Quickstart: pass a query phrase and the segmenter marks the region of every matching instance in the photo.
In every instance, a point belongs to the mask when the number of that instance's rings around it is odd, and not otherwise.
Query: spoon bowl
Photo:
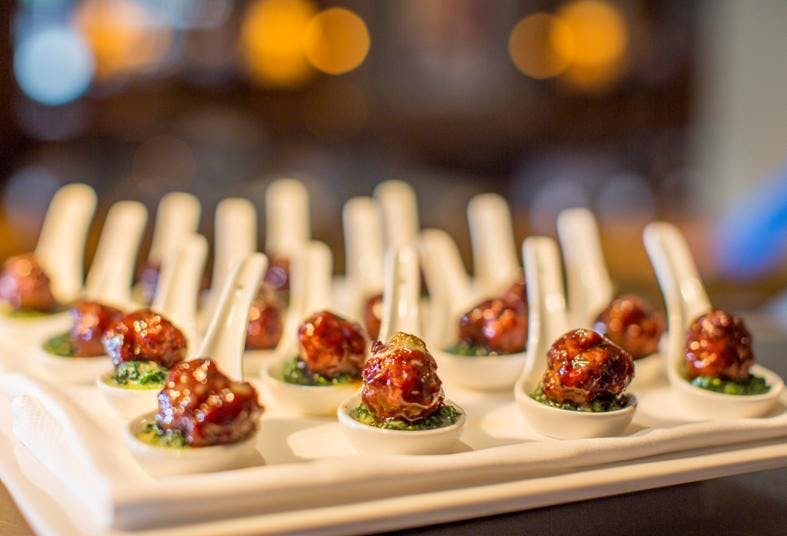
[[[155,386],[149,389],[140,388],[132,389],[122,388],[112,385],[111,381],[114,375],[112,371],[106,372],[96,377],[95,384],[105,400],[112,409],[123,419],[131,419],[156,407],[157,403],[157,397],[160,390],[160,386]]]
[[[508,389],[513,387],[524,368],[526,356],[525,352],[501,355],[477,356],[468,356],[453,354],[444,350],[432,351],[439,366],[440,375],[450,383],[454,383],[470,389],[489,391]]]

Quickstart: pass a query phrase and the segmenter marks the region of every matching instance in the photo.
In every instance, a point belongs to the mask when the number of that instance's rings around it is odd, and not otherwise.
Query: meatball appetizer
[[[553,343],[547,355],[547,369],[542,379],[542,383],[532,396],[537,401],[555,407],[568,410],[596,412],[618,410],[628,405],[628,400],[624,392],[634,376],[633,359],[628,352],[597,332],[584,329],[576,329],[565,334]]]
[[[321,311],[310,316],[300,325],[297,332],[300,354],[285,365],[283,372],[283,380],[288,383],[311,386],[324,386],[359,382],[367,351],[367,339],[360,325],[345,319],[329,311]]]
[[[284,314],[281,302],[274,292],[263,286],[252,302],[249,309],[249,320],[245,345],[247,350],[270,350],[276,348],[282,336],[284,322],[283,318]]]
[[[111,359],[115,369],[114,374],[108,380],[113,386],[134,389],[157,389],[161,387],[170,369],[185,358],[187,347],[187,341],[182,331],[162,315],[149,309],[143,309],[125,315],[119,318],[110,325],[102,339],[104,350]]]
[[[593,329],[608,338],[631,354],[634,360],[646,357],[656,352],[664,329],[664,320],[662,314],[654,309],[647,301],[636,295],[628,294],[614,299],[598,316],[594,322]]]
[[[137,435],[140,440],[159,446],[180,448],[187,447],[197,448],[241,442],[253,436],[257,429],[259,417],[264,410],[258,399],[257,391],[250,383],[233,381],[217,368],[214,362],[207,357],[181,362],[173,366],[158,397],[158,410],[155,421]]]
[[[466,312],[459,320],[459,343],[446,350],[450,353],[468,356],[503,355],[523,352],[527,341],[528,319],[525,284],[517,281],[501,297],[485,300]]]
[[[380,341],[374,343],[371,356],[363,369],[363,385],[360,405],[352,411],[352,417],[362,423],[380,428],[404,430],[420,430],[437,428],[454,424],[461,415],[461,411],[453,405],[446,403],[441,381],[437,374],[437,363],[422,340],[413,335],[400,332],[393,335],[386,344]]]
[[[65,333],[53,336],[44,342],[44,350],[53,355],[61,357],[96,357],[105,355],[102,338],[109,326],[117,319],[122,316],[122,312],[116,308],[92,301],[80,301],[71,308],[70,312],[73,322],[71,330]]]
[[[51,280],[33,254],[24,254],[7,259],[4,263],[0,275],[0,299],[8,304],[14,313],[23,314],[50,313],[55,311],[59,306],[51,290]]]
[[[381,327],[383,303],[383,294],[378,294],[370,297],[365,301],[364,310],[364,323],[368,335],[373,341],[378,339]]]
[[[723,310],[714,309],[695,319],[688,328],[684,352],[685,358],[683,369],[685,376],[693,385],[710,390],[727,394],[740,395],[763,394],[769,390],[765,379],[750,373],[750,368],[754,362],[754,355],[752,349],[752,338],[742,319]]]

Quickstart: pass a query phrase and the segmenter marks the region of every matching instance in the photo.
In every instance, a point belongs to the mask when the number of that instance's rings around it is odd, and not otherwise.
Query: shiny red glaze
[[[685,355],[686,373],[690,379],[700,376],[707,376],[736,381],[746,381],[749,376],[749,370],[754,361],[752,346],[752,338],[742,319],[723,310],[715,309],[693,320],[688,329],[685,347]]]
[[[542,381],[543,392],[551,401],[559,403],[571,403],[582,406],[587,405],[598,399],[610,399],[620,396],[633,378],[634,372],[633,360],[630,354],[597,332],[584,329],[576,329],[567,333],[553,343],[547,355],[547,368]]]
[[[250,350],[267,350],[275,348],[278,344],[281,338],[283,330],[283,313],[281,304],[274,292],[262,288],[252,302],[249,309],[249,321],[246,338],[246,348]]]
[[[437,374],[437,363],[426,347],[423,341],[414,336],[399,332],[392,337],[387,344],[380,341],[373,343],[372,355],[364,367],[362,375],[363,379],[362,401],[378,418],[388,420],[401,420],[416,422],[429,416],[438,410],[444,399],[441,381]]]
[[[264,277],[263,284],[271,290],[280,291],[288,291],[290,282],[289,283],[290,264],[288,259],[280,257],[275,257],[270,261]]]
[[[371,340],[377,340],[380,332],[382,315],[382,307],[383,297],[381,293],[368,298],[365,303],[364,312],[364,322],[366,329],[366,331]]]
[[[74,355],[78,357],[90,357],[101,356],[105,353],[102,340],[104,334],[112,323],[124,314],[118,309],[95,302],[82,301],[74,305],[70,312],[73,320],[73,324],[70,333],[71,340],[74,348]]]
[[[180,362],[172,368],[158,397],[159,410],[156,416],[157,423],[163,430],[175,430],[180,431],[190,446],[200,447],[238,442],[250,437],[256,430],[259,417],[264,409],[259,402],[256,390],[250,383],[233,381],[220,371],[209,357]]]
[[[523,307],[513,307],[500,297],[482,302],[466,313],[459,320],[459,337],[462,342],[485,348],[489,351],[504,354],[516,353],[524,351],[527,335],[527,313]]]
[[[527,303],[526,286],[524,281],[519,280],[513,284],[505,291],[502,297],[503,301],[512,308],[521,309],[527,312]]]
[[[159,281],[161,267],[159,263],[152,262],[148,261],[140,268],[137,286],[143,303],[148,304],[153,302]]]
[[[187,343],[184,334],[173,324],[163,316],[149,309],[142,309],[125,315],[112,323],[103,338],[104,351],[110,356],[114,365],[118,366],[124,362],[136,360],[154,361],[167,368],[171,368],[174,364],[184,359],[187,347]]]
[[[345,319],[328,311],[321,311],[307,318],[298,328],[298,339],[300,347],[300,355],[310,371],[328,378],[333,378],[341,374],[348,374],[359,375],[365,361],[367,340],[360,325]]]
[[[664,327],[664,320],[662,314],[654,309],[647,301],[637,295],[627,294],[614,299],[598,316],[594,322],[593,329],[605,336],[630,353],[635,360],[652,354],[658,350],[659,343]]]
[[[7,259],[4,263],[0,277],[0,300],[7,302],[14,310],[31,310],[43,312],[50,312],[57,308],[58,304],[51,291],[51,281],[33,254],[24,254]]]

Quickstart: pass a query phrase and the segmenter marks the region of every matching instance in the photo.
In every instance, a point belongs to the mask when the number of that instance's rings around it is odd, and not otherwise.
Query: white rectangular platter
[[[787,465],[787,396],[766,418],[703,422],[690,420],[673,402],[668,386],[658,382],[633,386],[640,403],[634,422],[623,437],[573,441],[547,440],[529,429],[510,393],[490,394],[476,393],[446,384],[446,393],[466,410],[469,422],[454,453],[436,456],[359,456],[351,449],[335,419],[303,418],[279,409],[266,391],[260,390],[267,409],[261,425],[258,465],[228,472],[161,479],[150,478],[139,468],[123,442],[124,423],[113,415],[93,386],[70,386],[65,394],[105,435],[101,445],[112,452],[123,471],[107,471],[97,480],[79,467],[54,467],[41,463],[33,450],[20,443],[8,396],[0,396],[0,475],[36,532],[43,534],[250,534],[280,532],[347,533],[400,528],[556,504]]]

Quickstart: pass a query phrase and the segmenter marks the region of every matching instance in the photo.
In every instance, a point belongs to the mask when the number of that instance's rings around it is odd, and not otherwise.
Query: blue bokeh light
[[[95,69],[95,63],[91,52],[79,34],[74,30],[65,26],[52,26],[47,28],[31,31],[20,41],[14,56],[14,72],[21,90],[30,98],[45,105],[56,106],[73,101],[85,92],[89,86]]]

